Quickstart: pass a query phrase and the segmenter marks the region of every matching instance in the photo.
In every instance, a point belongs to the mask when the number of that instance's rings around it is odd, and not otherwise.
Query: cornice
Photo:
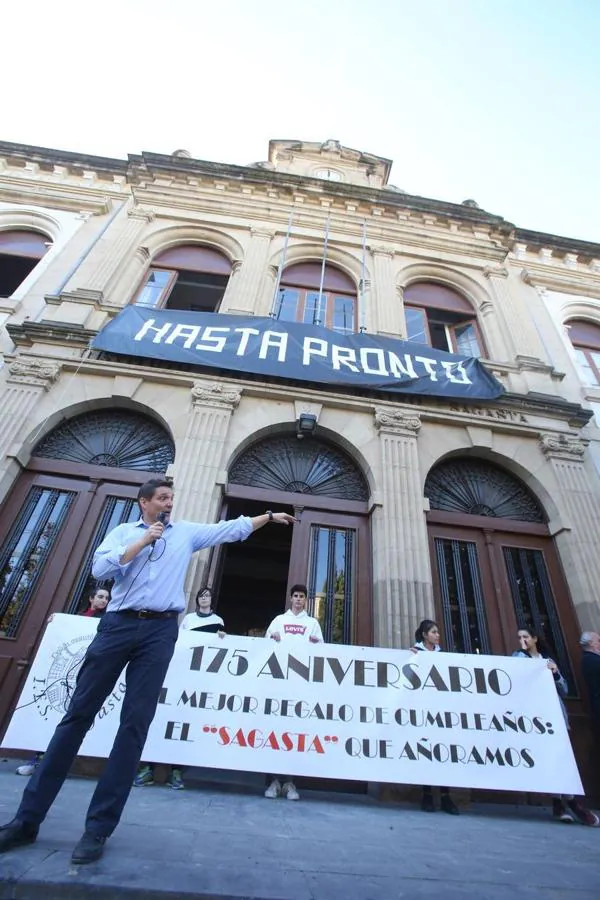
[[[586,241],[520,228],[515,228],[513,236],[513,246],[520,243],[539,248],[550,248],[559,252],[568,253],[573,253],[584,256],[600,258],[600,244],[593,242]]]
[[[5,327],[14,344],[18,347],[29,348],[35,343],[43,343],[57,345],[74,345],[80,347],[87,347],[89,343],[97,334],[97,330],[90,330],[74,324],[23,321],[19,323],[7,323]]]
[[[495,402],[475,404],[462,404],[460,400],[406,395],[393,396],[382,392],[366,391],[360,394],[354,389],[345,391],[333,386],[324,387],[306,382],[299,386],[298,382],[281,379],[266,381],[260,376],[253,377],[245,373],[238,375],[228,371],[199,371],[197,367],[167,366],[163,360],[143,361],[92,351],[84,357],[55,357],[63,371],[95,376],[124,375],[141,378],[150,383],[184,386],[191,390],[201,376],[207,380],[201,383],[219,383],[225,393],[243,392],[245,397],[258,399],[268,397],[278,401],[291,401],[301,387],[303,401],[322,404],[326,401],[328,407],[374,414],[375,408],[385,415],[392,415],[401,401],[404,414],[413,419],[420,417],[422,422],[431,421],[484,425],[495,430],[528,436],[540,434],[540,423],[528,421],[528,416],[539,416],[567,423],[570,427],[579,429],[589,422],[593,413],[578,404],[570,403],[557,397],[538,394],[519,395],[506,393]],[[70,344],[78,343],[82,350],[87,344],[87,338],[95,333],[72,327]],[[36,342],[51,343],[47,338],[34,334]],[[5,357],[7,364],[20,357],[8,354]],[[60,343],[57,334],[54,343]]]
[[[444,254],[447,262],[468,266],[469,260],[477,260],[477,268],[502,262],[506,256],[506,249],[498,244],[493,234],[480,237],[472,234],[471,229],[452,230],[449,222],[442,222],[435,226],[423,224],[422,220],[414,221],[410,215],[400,219],[389,209],[372,224],[377,230],[378,242],[387,242],[393,252],[438,262],[440,254]],[[188,192],[187,196],[166,198],[153,192],[134,190],[136,201],[152,207],[158,220],[173,223],[180,222],[190,226],[192,215],[204,223],[205,217],[210,215],[213,227],[232,228],[245,228],[255,220],[268,220],[274,233],[285,234],[288,226],[290,202],[275,202],[267,197],[256,195],[250,197],[242,192],[240,185],[232,185],[232,193],[225,196],[207,192]],[[349,214],[345,207],[334,205],[331,210],[330,232],[338,245],[345,240],[350,247],[361,247],[363,223],[366,219],[368,232],[373,218],[368,210]],[[321,241],[326,215],[322,207],[316,203],[308,203],[296,209],[294,220],[294,238],[314,241],[316,233]]]
[[[48,182],[29,182],[17,180],[13,181],[0,176],[0,201],[17,205],[33,205],[45,208],[77,213],[88,212],[94,215],[103,215],[111,211],[111,200],[117,197],[123,199],[123,191],[104,189],[100,191],[87,191],[76,186],[70,186]]]
[[[446,400],[439,398],[407,395],[403,397],[403,404],[417,407],[423,420],[431,419],[438,421],[451,417],[454,422],[461,420],[504,430],[534,433],[540,432],[540,425],[531,420],[534,416],[566,423],[570,427],[579,429],[585,426],[593,416],[593,412],[575,403],[570,403],[557,396],[531,393],[523,395],[506,392],[497,401],[465,402],[455,398]]]
[[[321,179],[283,173],[251,167],[246,167],[185,158],[166,156],[145,152],[139,155],[129,155],[128,182],[133,185],[147,185],[159,177],[182,178],[208,176],[226,183],[268,185],[292,195],[302,189],[329,196],[395,208],[410,209],[489,227],[493,226],[507,236],[513,232],[514,226],[506,222],[503,217],[467,206],[383,189],[325,181]]]
[[[69,151],[60,150],[4,141],[0,141],[0,156],[16,162],[36,162],[41,168],[51,171],[54,166],[59,165],[66,166],[70,171],[82,174],[83,170],[125,175],[128,167],[128,162],[122,159],[110,158]]]
[[[570,402],[554,395],[548,395],[535,392],[531,392],[525,395],[506,393],[501,397],[499,402],[508,408],[532,414],[545,415],[566,421],[571,427],[580,428],[586,425],[593,416],[593,411],[586,409],[579,404]]]
[[[521,272],[521,277],[524,282],[532,286],[560,292],[585,296],[590,296],[600,298],[600,275],[589,270],[577,274],[571,273],[567,274],[564,270],[560,271],[555,268],[551,268],[532,265],[528,265]]]

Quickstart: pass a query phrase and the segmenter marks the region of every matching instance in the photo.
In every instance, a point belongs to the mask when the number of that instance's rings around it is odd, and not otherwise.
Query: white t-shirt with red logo
[[[283,614],[277,616],[271,623],[266,633],[265,637],[270,638],[272,634],[278,632],[282,641],[297,641],[308,642],[311,636],[319,639],[322,643],[323,639],[321,627],[317,619],[308,615],[305,610],[296,615],[289,609]]]

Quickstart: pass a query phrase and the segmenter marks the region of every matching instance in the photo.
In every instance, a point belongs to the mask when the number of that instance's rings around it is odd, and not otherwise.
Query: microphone
[[[169,514],[165,511],[162,511],[158,514],[157,521],[164,525],[168,518]],[[151,542],[151,548],[154,548],[157,538]]]

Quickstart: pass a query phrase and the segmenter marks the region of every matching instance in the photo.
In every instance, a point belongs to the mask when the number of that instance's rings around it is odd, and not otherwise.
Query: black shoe
[[[103,854],[106,837],[93,834],[86,830],[72,853],[71,863],[75,864],[86,864],[94,862],[100,859]]]
[[[441,809],[448,814],[456,816],[460,815],[459,810],[453,801],[449,794],[441,794]]]
[[[15,818],[10,822],[5,825],[0,827],[0,853],[8,851],[12,849],[32,843],[36,840],[38,833],[38,827]]]
[[[422,796],[421,805],[421,810],[425,812],[435,812],[435,808],[433,800],[433,796],[431,792],[424,792]]]

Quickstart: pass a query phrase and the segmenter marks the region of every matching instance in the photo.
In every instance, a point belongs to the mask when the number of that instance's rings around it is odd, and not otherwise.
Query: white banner
[[[351,646],[278,643],[271,640],[230,636],[223,639],[191,631],[181,631],[143,754],[144,761],[377,782],[408,783],[534,792],[583,794],[583,790],[553,680],[544,662],[526,659],[422,652]],[[55,614],[47,629],[3,742],[4,748],[44,751],[65,709],[81,660],[98,624],[94,619]],[[107,757],[118,725],[125,684],[121,676],[82,745],[81,755]]]

